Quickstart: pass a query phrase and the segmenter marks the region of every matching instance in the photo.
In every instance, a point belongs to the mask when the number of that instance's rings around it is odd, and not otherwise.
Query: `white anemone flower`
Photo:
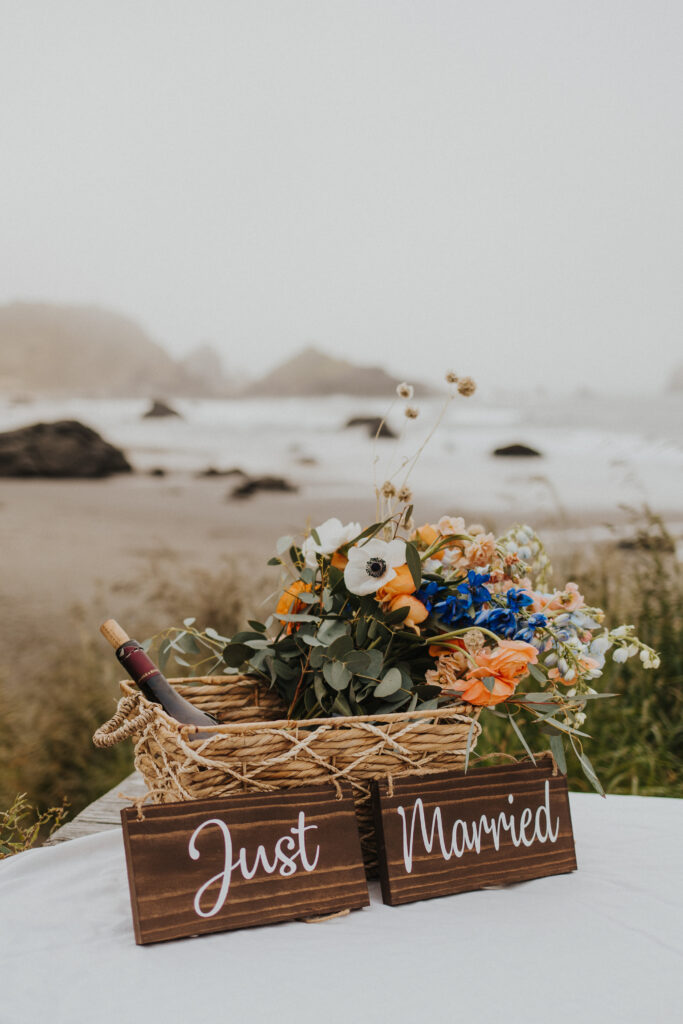
[[[330,555],[343,545],[349,542],[361,532],[361,525],[356,522],[351,522],[345,525],[337,518],[330,518],[315,529],[321,543],[316,542],[311,534],[303,541],[302,550],[306,564],[309,568],[317,568],[317,555]]]
[[[361,546],[355,544],[348,552],[348,563],[343,571],[346,587],[351,593],[361,596],[369,595],[388,583],[396,576],[395,568],[406,563],[406,542],[398,539],[387,542],[375,538],[370,540]]]

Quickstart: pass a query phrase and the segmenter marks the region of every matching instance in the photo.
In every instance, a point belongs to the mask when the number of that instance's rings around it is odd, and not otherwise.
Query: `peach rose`
[[[387,583],[378,589],[377,595],[380,601],[388,601],[400,594],[412,594],[416,589],[414,581],[407,564],[404,564],[395,568],[396,575]]]
[[[462,697],[466,702],[481,706],[492,706],[508,699],[514,692],[521,678],[527,674],[529,664],[537,664],[538,654],[537,649],[527,642],[501,639],[494,650],[483,649],[474,656],[478,667],[470,670],[462,682]],[[489,689],[484,679],[493,679],[493,688]]]
[[[482,667],[470,671],[465,679],[461,681],[462,685],[461,695],[463,700],[470,704],[478,706],[494,706],[508,699],[513,694],[517,683],[491,676],[490,672]],[[487,678],[494,678],[493,687],[490,691],[482,679]]]
[[[487,670],[488,674],[516,684],[528,671],[529,664],[536,664],[538,660],[538,652],[534,646],[523,641],[500,639],[497,646],[494,650],[482,649],[475,657],[478,666]]]
[[[428,617],[428,611],[424,604],[416,598],[407,594],[400,594],[393,598],[389,606],[390,611],[408,607],[409,611],[403,625],[413,629],[419,633],[418,625]]]
[[[481,567],[490,563],[496,551],[496,543],[495,536],[491,533],[477,535],[477,536],[465,546],[464,553],[465,560],[471,567]]]
[[[332,556],[331,561],[331,565],[336,568],[342,570],[345,568],[348,562],[348,558],[339,551],[335,551]]]
[[[439,533],[444,536],[455,534],[463,534],[467,533],[464,519],[460,517],[442,516],[437,525]]]

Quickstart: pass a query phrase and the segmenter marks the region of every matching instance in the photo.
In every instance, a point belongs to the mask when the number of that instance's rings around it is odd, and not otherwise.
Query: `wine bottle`
[[[115,620],[109,619],[102,624],[100,631],[115,650],[116,657],[126,671],[149,701],[159,704],[168,715],[184,725],[206,726],[219,724],[216,718],[209,714],[200,710],[176,692],[158,668],[149,657],[138,642],[130,638]]]

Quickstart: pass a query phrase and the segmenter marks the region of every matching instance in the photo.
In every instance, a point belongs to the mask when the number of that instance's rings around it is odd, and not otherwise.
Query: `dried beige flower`
[[[425,678],[427,683],[440,686],[445,689],[461,693],[464,688],[460,681],[462,675],[468,667],[468,657],[463,651],[459,650],[439,656],[437,663],[437,669],[426,671]]]
[[[476,390],[476,382],[470,377],[464,377],[459,379],[457,389],[460,394],[466,397],[468,397],[474,394]]]
[[[479,629],[470,629],[463,637],[466,647],[469,652],[476,655],[485,645],[485,638]]]
[[[419,411],[417,407],[411,406],[407,406],[404,413],[407,419],[416,419],[419,415]]]
[[[403,485],[398,492],[398,500],[406,504],[412,502],[413,494],[410,488],[405,485]]]
[[[397,493],[395,486],[390,482],[392,481],[386,480],[382,486],[381,490],[382,496],[386,499],[391,499],[395,497]]]
[[[469,525],[467,532],[472,536],[476,536],[485,533],[486,531],[485,527],[482,524],[477,523]]]
[[[406,382],[402,382],[397,386],[396,391],[398,397],[409,400],[412,399],[414,392],[414,387]]]
[[[445,379],[448,383],[453,384],[457,384],[459,379],[457,375],[454,371],[450,370],[445,374]]]

